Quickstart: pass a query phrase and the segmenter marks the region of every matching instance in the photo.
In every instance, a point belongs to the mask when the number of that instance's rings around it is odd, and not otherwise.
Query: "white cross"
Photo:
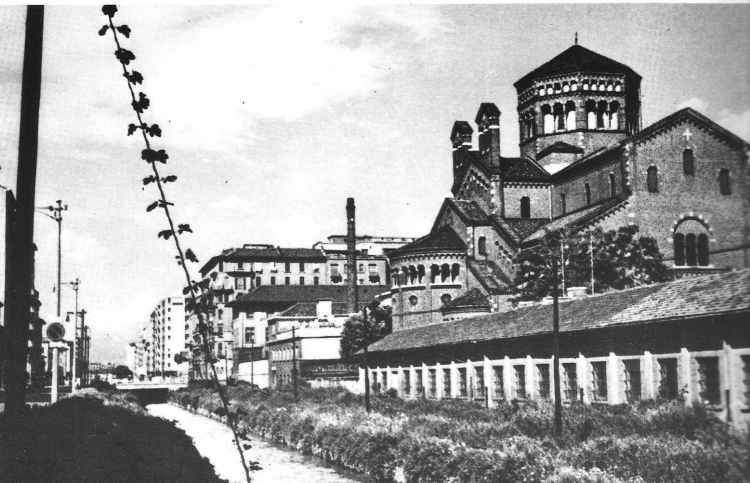
[[[686,128],[686,130],[683,134],[683,135],[686,139],[687,142],[690,142],[690,138],[692,135],[692,134],[689,130],[689,128]]]

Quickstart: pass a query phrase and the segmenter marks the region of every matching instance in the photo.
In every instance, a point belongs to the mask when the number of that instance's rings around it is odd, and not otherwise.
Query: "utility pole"
[[[553,304],[553,323],[554,345],[553,359],[555,406],[555,433],[558,437],[562,435],[562,404],[560,382],[559,363],[559,319],[558,288],[557,259],[553,255],[552,260]]]
[[[78,294],[81,281],[78,277],[72,282],[60,283],[58,278],[58,311],[59,309],[59,296],[61,288],[61,285],[66,285],[71,287],[75,292],[75,308],[74,317],[73,346],[71,352],[71,392],[75,393],[75,382],[77,373],[76,368],[78,361],[78,348],[77,344],[78,336],[78,317],[79,313],[78,306]],[[59,278],[59,269],[58,271],[58,276]]]
[[[71,385],[73,390],[75,387],[75,375],[78,374],[81,379],[81,383],[83,384],[84,367],[85,357],[85,341],[86,329],[85,320],[86,310],[82,309],[80,312],[81,322],[81,332],[80,341],[77,346],[76,359],[76,363],[74,366],[74,370]]]
[[[69,207],[67,205],[63,205],[61,200],[56,200],[57,206],[52,205],[45,207],[37,207],[37,210],[48,210],[54,213],[52,215],[42,212],[41,213],[57,222],[58,226],[58,248],[57,253],[58,257],[57,264],[57,284],[56,288],[57,296],[57,316],[59,319],[61,312],[61,239],[62,211],[66,211]]]
[[[371,410],[370,399],[369,370],[367,357],[368,355],[368,327],[367,308],[364,306],[362,310],[363,318],[364,360],[365,382],[365,404],[366,412],[370,413]]]
[[[34,214],[38,145],[39,110],[41,94],[44,6],[27,6],[22,82],[16,194],[17,194],[13,224],[6,227],[11,241],[6,252],[5,326],[6,330],[6,401],[5,410],[10,421],[20,420],[25,407],[26,366],[28,347],[28,332],[33,284],[34,262]]]
[[[295,403],[298,402],[297,376],[297,359],[296,354],[297,356],[296,345],[296,334],[294,326],[292,329],[293,354],[293,367],[292,371],[293,383],[293,389],[294,399]]]

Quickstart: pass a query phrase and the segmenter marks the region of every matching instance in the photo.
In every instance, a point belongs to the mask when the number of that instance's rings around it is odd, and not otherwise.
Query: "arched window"
[[[697,236],[693,233],[689,233],[685,238],[685,254],[686,264],[689,266],[697,266]]]
[[[554,104],[553,112],[555,128],[556,131],[561,131],[565,130],[565,116],[564,112],[563,105],[559,103]]]
[[[587,206],[591,204],[591,191],[589,183],[586,183],[585,186],[585,202]]]
[[[695,175],[694,159],[693,152],[691,149],[685,149],[682,154],[683,162],[683,170],[685,175]]]
[[[681,233],[676,233],[673,238],[674,244],[674,257],[676,266],[685,266],[685,250],[684,252],[685,244],[685,236]]]
[[[317,276],[315,276],[313,280],[314,284],[315,285],[319,285],[319,277]]]
[[[401,272],[401,285],[407,285],[408,283],[409,277],[408,268],[406,267],[402,267]]]
[[[599,101],[597,108],[597,129],[608,129],[608,105],[606,101]]]
[[[436,283],[439,279],[440,269],[438,265],[433,264],[430,268],[430,283]]]
[[[460,265],[458,264],[453,264],[451,268],[451,281],[455,283],[459,281],[460,269]]]
[[[618,117],[619,103],[615,101],[610,103],[609,108],[609,130],[615,130],[619,129],[619,121]],[[611,84],[607,87],[611,90]]]
[[[721,169],[719,175],[720,193],[723,195],[730,195],[731,193],[729,170],[725,169]]]
[[[530,218],[530,198],[525,196],[521,198],[520,203],[520,214],[521,218]]]
[[[417,270],[418,283],[420,284],[424,284],[425,282],[425,267],[422,265],[418,265]]]
[[[585,105],[587,116],[587,128],[591,130],[596,129],[596,103],[592,100],[588,100]]]
[[[480,255],[487,255],[486,242],[486,238],[484,237],[479,237],[477,245],[477,250]]]
[[[564,193],[560,195],[561,207],[561,212],[563,215],[566,214],[566,196]]]
[[[614,172],[609,174],[610,192],[610,196],[612,197],[616,196],[616,184]]]
[[[703,233],[698,236],[698,265],[703,266],[709,266],[709,240],[707,234]]]
[[[410,284],[414,285],[415,284],[417,283],[417,272],[416,267],[412,266],[411,265],[409,269],[410,279]]]
[[[576,107],[574,101],[568,101],[565,106],[566,116],[566,130],[576,130]]]
[[[552,108],[548,105],[543,105],[541,110],[543,117],[543,122],[544,134],[550,134],[554,132],[554,121],[552,112]]]
[[[650,166],[647,171],[647,185],[648,191],[654,193],[658,192],[658,172],[656,166]]]
[[[441,267],[441,282],[444,283],[448,283],[450,279],[450,268],[448,264],[443,264]]]

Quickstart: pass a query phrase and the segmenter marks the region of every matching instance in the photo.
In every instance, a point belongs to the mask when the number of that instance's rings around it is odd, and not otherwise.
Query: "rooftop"
[[[348,285],[341,285],[262,285],[247,293],[241,295],[234,301],[226,305],[231,306],[238,306],[249,303],[268,302],[315,302],[321,299],[330,299],[334,302],[347,302]],[[368,302],[374,299],[379,294],[388,290],[389,286],[381,285],[369,285],[365,286],[358,286],[358,297],[360,302]]]
[[[651,285],[559,303],[560,332],[570,332],[608,327],[642,324],[729,314],[750,313],[750,269],[736,271]],[[369,346],[370,352],[381,352],[413,349],[478,341],[484,341],[546,334],[552,332],[552,305],[539,304],[504,312],[439,324],[398,331]]]

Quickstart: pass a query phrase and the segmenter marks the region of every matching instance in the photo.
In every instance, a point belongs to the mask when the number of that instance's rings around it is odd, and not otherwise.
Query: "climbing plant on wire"
[[[184,291],[188,296],[198,320],[197,326],[203,355],[213,371],[212,377],[228,418],[228,422],[234,434],[234,441],[240,456],[248,483],[252,482],[251,471],[261,470],[259,463],[246,461],[243,448],[250,448],[248,444],[243,444],[236,425],[236,420],[230,410],[225,387],[219,381],[215,366],[216,359],[213,355],[210,342],[210,322],[206,316],[209,309],[210,300],[205,295],[210,283],[208,279],[197,282],[192,279],[186,262],[198,263],[198,259],[190,248],[184,249],[181,243],[181,236],[192,232],[190,225],[175,223],[171,209],[174,204],[167,199],[165,186],[178,180],[176,175],[165,175],[160,172],[160,165],[166,165],[169,157],[164,149],[155,149],[151,142],[153,138],[161,138],[162,131],[158,124],[148,124],[143,120],[144,112],[150,107],[150,101],[146,94],[135,90],[136,86],[142,85],[144,79],[141,73],[132,69],[131,63],[136,58],[133,52],[122,47],[119,35],[129,39],[132,30],[126,25],[115,26],[113,20],[118,8],[113,5],[105,5],[102,9],[103,14],[108,17],[108,24],[103,25],[98,34],[102,37],[111,31],[117,48],[114,54],[122,66],[123,72],[132,100],[131,105],[136,115],[137,123],[132,123],[128,126],[127,135],[131,136],[140,131],[145,145],[141,158],[148,163],[152,173],[143,179],[143,185],[155,185],[158,192],[158,198],[147,206],[146,211],[163,210],[169,227],[159,232],[158,237],[166,241],[173,240],[177,252],[176,259],[186,278],[187,286]]]

